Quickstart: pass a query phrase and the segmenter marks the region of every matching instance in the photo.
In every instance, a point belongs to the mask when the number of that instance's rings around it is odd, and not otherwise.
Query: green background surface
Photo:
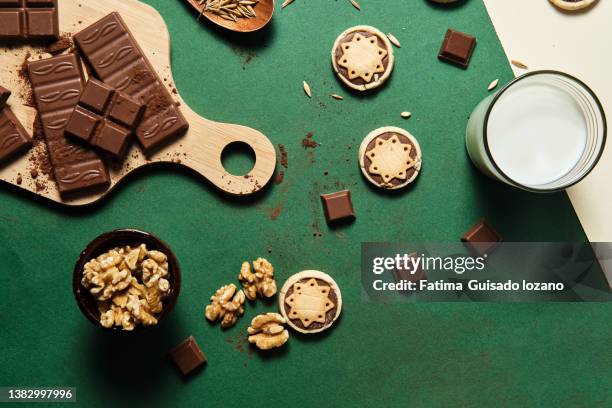
[[[248,36],[234,35],[195,21],[193,12],[178,0],[148,0],[167,21],[173,48],[172,64],[177,87],[189,105],[207,118],[252,126],[288,148],[289,164],[284,181],[253,197],[230,198],[188,172],[159,169],[141,172],[98,206],[79,210],[58,208],[0,185],[0,300],[0,386],[76,386],[79,406],[203,406],[207,407],[358,406],[362,407],[421,406],[611,406],[612,398],[611,303],[456,304],[374,304],[363,301],[360,283],[360,242],[365,241],[455,241],[479,218],[485,216],[508,241],[581,241],[586,239],[565,194],[535,195],[515,190],[477,174],[464,152],[463,131],[470,111],[487,93],[487,85],[498,77],[502,84],[513,76],[481,0],[471,0],[456,9],[436,8],[421,0],[362,0],[362,12],[353,9],[347,1],[299,0],[276,14],[267,30]],[[91,325],[77,309],[71,290],[71,269],[80,250],[99,233],[121,227],[136,227],[155,233],[171,245],[182,265],[183,281],[180,298],[171,318],[150,333],[130,339],[116,338]],[[206,322],[202,312],[210,296],[220,285],[235,281],[242,261],[265,256],[275,265],[279,284],[298,270],[317,269],[331,273],[341,288],[345,306],[340,322],[322,336],[292,336],[285,348],[269,353],[240,351],[236,341],[254,315],[276,309],[275,303],[249,303],[244,317],[227,332]],[[386,88],[368,95],[352,95],[336,80],[330,67],[329,51],[338,33],[356,24],[368,24],[395,35],[403,45],[396,53],[396,68]],[[424,155],[423,171],[415,187],[398,194],[384,194],[370,187],[359,173],[356,154],[361,139],[372,129],[390,124],[404,127],[419,139]],[[476,35],[478,44],[468,71],[439,62],[435,56],[448,26]],[[192,379],[182,380],[166,357],[166,351],[192,333],[209,359],[206,369]],[[356,223],[333,229],[325,225],[318,194],[350,187],[357,215]],[[301,139],[311,130],[320,147],[306,151],[301,146]],[[313,99],[303,97],[302,80],[312,86]],[[232,157],[228,166],[244,168],[244,159]],[[330,92],[345,95],[343,102],[330,99]],[[408,121],[398,117],[406,109],[414,114]],[[276,221],[270,218],[275,208],[282,208]]]

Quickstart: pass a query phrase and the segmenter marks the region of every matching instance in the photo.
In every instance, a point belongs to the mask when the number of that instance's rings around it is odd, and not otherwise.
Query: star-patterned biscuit
[[[325,323],[327,311],[332,310],[335,306],[329,297],[330,287],[325,285],[319,285],[316,279],[313,278],[305,282],[298,282],[293,285],[293,292],[285,301],[290,307],[288,314],[290,319],[299,319],[305,327],[309,327],[314,322]]]
[[[422,153],[417,139],[407,131],[398,127],[383,127],[374,130],[367,135],[362,142],[359,149],[359,163],[362,173],[367,180],[378,187],[386,189],[400,189],[413,182],[420,174],[422,163]]]
[[[397,134],[393,134],[393,136],[387,140],[380,138],[375,142],[375,147],[365,153],[371,162],[368,171],[372,174],[381,176],[386,185],[394,178],[402,180],[406,180],[408,170],[416,166],[416,161],[411,158],[412,145],[409,143],[401,143]]]
[[[365,25],[360,25],[349,28],[340,34],[335,41],[331,51],[331,60],[334,71],[338,77],[346,86],[359,91],[367,91],[378,87],[385,83],[393,71],[394,61],[393,47],[386,35],[374,27]]]
[[[349,79],[362,78],[365,82],[370,82],[376,73],[381,73],[385,71],[383,60],[388,54],[387,50],[379,46],[376,34],[367,37],[358,32],[353,36],[351,40],[341,44],[342,55],[338,61],[338,65],[347,69]]]

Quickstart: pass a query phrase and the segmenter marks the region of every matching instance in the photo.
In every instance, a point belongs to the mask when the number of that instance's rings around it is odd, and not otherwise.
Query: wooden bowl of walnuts
[[[73,270],[73,290],[78,306],[87,319],[97,326],[109,331],[124,333],[137,333],[146,331],[156,326],[167,317],[174,307],[180,291],[181,277],[178,261],[168,245],[150,233],[134,229],[120,229],[99,235],[81,253]]]

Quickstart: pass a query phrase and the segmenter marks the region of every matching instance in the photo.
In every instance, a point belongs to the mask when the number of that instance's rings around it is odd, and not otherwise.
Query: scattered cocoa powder
[[[30,172],[31,177],[34,179],[36,179],[37,178],[39,174],[37,169],[31,169]]]
[[[44,138],[43,130],[39,115],[36,115],[33,125],[33,146],[28,161],[29,161],[28,166],[31,176],[34,171],[37,176],[42,173],[49,179],[53,180],[51,163],[50,163],[46,145]]]
[[[147,115],[149,116],[154,113],[163,112],[169,106],[167,97],[164,93],[160,91],[156,91],[150,98],[147,102]]]
[[[282,210],[282,207],[280,206],[276,206],[278,207],[275,207],[270,216],[272,220],[276,220],[279,216]]]
[[[150,78],[150,74],[147,70],[141,69],[136,69],[134,72],[133,79],[134,83],[139,83],[146,80]]]
[[[23,180],[22,177],[22,176],[19,172],[16,178],[16,183],[19,185],[21,185]]]
[[[312,138],[314,134],[313,132],[308,132],[305,137],[305,138],[302,139],[302,146],[305,148],[315,148],[320,145],[315,141]]]
[[[32,88],[29,77],[28,68],[28,60],[31,56],[31,53],[28,51],[25,55],[24,59],[17,71],[17,74],[22,86],[20,88],[19,93],[24,102],[24,105],[31,107],[35,107]]]
[[[281,184],[283,182],[285,173],[284,171],[280,171],[275,177],[275,184]]]
[[[281,154],[281,157],[280,162],[282,166],[286,168],[288,167],[288,163],[287,152],[283,144],[279,144],[278,146]]]

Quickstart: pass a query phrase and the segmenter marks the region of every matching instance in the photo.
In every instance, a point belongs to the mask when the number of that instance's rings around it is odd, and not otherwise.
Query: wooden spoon
[[[237,21],[228,20],[216,14],[209,11],[204,11],[204,4],[200,4],[200,0],[187,0],[197,11],[211,22],[234,32],[251,32],[259,30],[269,23],[274,13],[274,0],[260,0],[254,8],[256,15],[254,18],[237,18]]]

